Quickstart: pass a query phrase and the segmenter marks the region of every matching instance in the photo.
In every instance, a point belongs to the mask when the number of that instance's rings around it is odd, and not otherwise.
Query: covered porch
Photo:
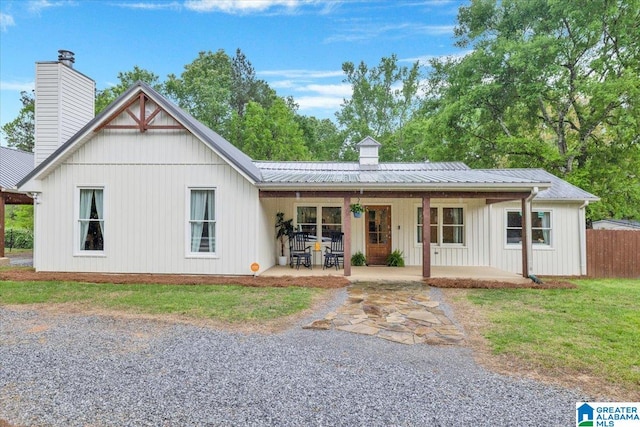
[[[431,278],[468,279],[516,283],[531,283],[531,280],[521,275],[486,266],[431,266]],[[352,282],[420,282],[424,280],[422,266],[391,267],[381,266],[351,266],[351,275],[346,278]],[[344,270],[332,268],[324,269],[320,266],[315,266],[311,269],[303,268],[297,269],[286,266],[274,266],[261,274],[262,277],[279,277],[288,276],[297,277],[320,276],[333,276],[340,277],[344,276]]]

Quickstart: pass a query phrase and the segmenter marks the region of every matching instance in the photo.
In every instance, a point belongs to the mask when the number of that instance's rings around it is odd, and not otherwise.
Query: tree
[[[295,119],[302,132],[305,144],[310,153],[311,159],[321,161],[334,161],[339,160],[341,148],[344,138],[334,123],[328,119],[321,119],[311,116],[296,115]]]
[[[119,83],[116,85],[97,92],[95,107],[96,114],[100,113],[105,108],[119,96],[135,83],[141,81],[148,84],[161,93],[164,93],[163,84],[159,81],[159,77],[153,72],[140,68],[136,64],[132,71],[118,73],[118,77]]]
[[[242,118],[247,104],[251,101],[257,102],[264,107],[268,107],[276,94],[268,85],[264,80],[257,80],[255,71],[251,63],[240,49],[236,49],[236,55],[232,61],[231,94],[230,104],[232,109]]]
[[[35,138],[35,100],[33,95],[25,91],[20,92],[22,107],[16,119],[3,125],[1,129],[5,136],[9,147],[14,147],[23,151],[32,152],[34,148]]]
[[[283,98],[275,97],[270,107],[266,109],[256,102],[250,101],[247,105],[245,114],[242,120],[243,145],[239,148],[253,159],[282,161],[293,160],[310,160],[310,154],[304,143],[303,133],[296,122],[295,114],[289,107]]]
[[[435,60],[429,83],[431,97],[424,104],[426,134],[421,152],[434,152],[439,144],[454,158],[467,161],[472,166],[535,166],[542,167],[601,196],[601,205],[590,212],[617,217],[629,215],[640,217],[640,190],[628,191],[638,187],[640,116],[640,99],[638,87],[640,76],[640,0],[621,1],[595,0],[590,2],[537,0],[519,0],[499,1],[480,0],[460,9],[456,34],[458,46],[474,50],[460,60]],[[597,179],[613,173],[618,175],[608,183],[616,187],[600,193]]]
[[[205,125],[224,136],[228,138],[228,126],[232,116],[230,105],[232,94],[232,77],[233,73],[231,58],[221,49],[216,52],[200,52],[197,58],[190,64],[186,65],[185,69],[179,78],[173,74],[169,75],[165,85],[167,94],[173,98],[179,106],[187,111]]]
[[[343,62],[342,69],[346,75],[344,81],[352,85],[352,98],[344,101],[341,109],[336,115],[338,122],[344,129],[346,138],[342,156],[352,159],[356,157],[355,144],[369,135],[382,143],[381,157],[385,160],[404,160],[412,157],[412,149],[404,144],[402,129],[410,118],[416,106],[420,77],[418,61],[410,67],[399,67],[396,55],[382,59],[379,66],[370,69],[363,61],[357,67],[351,62]]]

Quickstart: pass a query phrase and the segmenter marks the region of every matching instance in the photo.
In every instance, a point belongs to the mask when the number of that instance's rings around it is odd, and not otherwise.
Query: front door
[[[391,252],[391,206],[366,206],[366,256],[368,265],[382,265],[386,264],[386,258]]]

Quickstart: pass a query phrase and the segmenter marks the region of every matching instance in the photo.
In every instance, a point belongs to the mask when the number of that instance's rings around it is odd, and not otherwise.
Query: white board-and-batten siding
[[[261,220],[257,188],[203,143],[187,131],[148,131],[103,129],[81,146],[56,169],[42,180],[42,193],[37,205],[36,230],[40,237],[35,254],[35,268],[40,271],[89,271],[119,273],[231,274],[251,274],[250,264],[259,260],[257,240],[261,234],[257,229]],[[216,234],[216,256],[190,257],[188,244],[189,188],[215,188]],[[78,218],[79,191],[81,187],[104,188],[104,254],[79,253]]]
[[[91,79],[71,68],[58,62],[38,62],[36,66],[35,99],[35,137],[37,142],[35,152],[35,164],[37,165],[43,161],[63,143],[70,138],[94,117],[95,107],[95,82]]]
[[[535,198],[532,204],[532,211],[549,211],[551,215],[551,245],[532,244],[532,273],[536,275],[571,276],[581,275],[582,265],[586,261],[581,259],[583,241],[581,242],[580,235],[584,236],[585,228],[584,220],[580,207],[581,203],[542,201],[535,202]],[[521,204],[512,202],[491,205],[491,221],[490,228],[492,232],[491,257],[491,266],[504,270],[522,274],[522,253],[520,245],[510,245],[506,243],[507,211],[520,211]]]

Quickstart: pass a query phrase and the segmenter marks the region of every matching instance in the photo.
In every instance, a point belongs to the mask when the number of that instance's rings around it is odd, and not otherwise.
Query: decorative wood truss
[[[95,133],[105,129],[137,129],[142,133],[148,130],[165,129],[184,129],[184,126],[178,123],[170,125],[153,125],[152,123],[159,113],[163,112],[171,117],[172,116],[159,106],[155,105],[155,109],[148,114],[147,107],[150,100],[143,92],[139,92],[131,101],[108,117],[102,124],[95,129]],[[117,125],[111,123],[124,112],[125,112],[133,119],[134,123],[130,124],[123,124]],[[136,115],[135,109],[136,103],[139,108]]]

